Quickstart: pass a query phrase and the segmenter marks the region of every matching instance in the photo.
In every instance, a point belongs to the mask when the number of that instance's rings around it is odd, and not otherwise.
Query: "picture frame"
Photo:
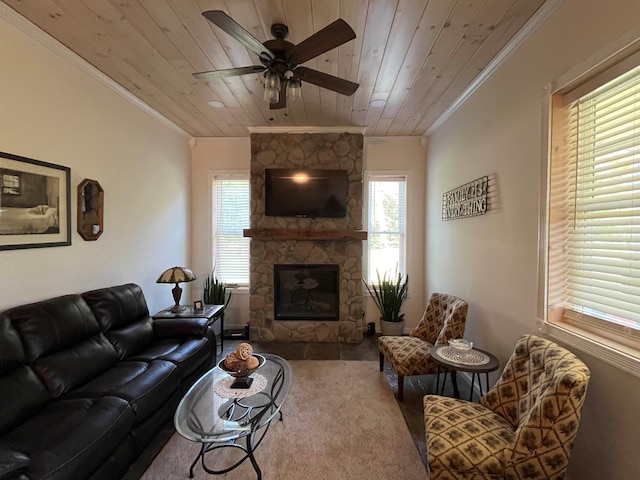
[[[194,311],[202,311],[204,310],[202,301],[199,300],[194,302]]]
[[[63,166],[0,151],[0,250],[10,250],[71,245],[70,168]]]

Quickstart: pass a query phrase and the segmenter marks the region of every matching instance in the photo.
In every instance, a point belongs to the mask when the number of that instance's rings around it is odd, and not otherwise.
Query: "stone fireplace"
[[[363,136],[359,134],[339,133],[292,134],[254,133],[251,137],[251,228],[244,232],[250,239],[250,339],[258,341],[361,342],[364,330],[362,286],[362,241],[366,239],[366,232],[362,232],[362,212]],[[274,217],[265,215],[265,168],[344,169],[348,174],[347,213],[345,217],[327,218]],[[330,298],[328,293],[331,275],[338,293],[333,299],[335,303],[329,309]],[[292,271],[298,268],[298,278]]]

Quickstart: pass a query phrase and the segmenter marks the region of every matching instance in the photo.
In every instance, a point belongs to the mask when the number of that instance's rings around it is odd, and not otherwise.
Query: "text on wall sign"
[[[488,176],[484,176],[444,193],[442,203],[442,220],[445,221],[485,214],[487,210],[487,198]]]

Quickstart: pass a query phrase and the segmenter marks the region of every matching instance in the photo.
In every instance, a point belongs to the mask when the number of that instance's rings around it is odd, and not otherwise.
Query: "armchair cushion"
[[[504,470],[501,463],[497,459],[514,436],[510,423],[490,410],[478,404],[435,395],[426,395],[423,400],[425,416],[425,428],[429,433],[428,453],[433,462],[429,467],[436,472],[448,472],[443,478],[461,480],[469,478],[466,472],[473,472],[496,478],[503,478]]]
[[[431,359],[430,354],[431,344],[416,337],[408,336],[381,336],[379,339],[379,350],[390,363],[392,367],[399,375],[406,376],[433,373],[437,373],[437,366]]]

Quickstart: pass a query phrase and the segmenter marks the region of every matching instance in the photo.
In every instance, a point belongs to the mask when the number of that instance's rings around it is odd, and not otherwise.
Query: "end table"
[[[461,358],[458,360],[450,355],[447,355],[452,347],[445,345],[437,345],[432,347],[430,353],[431,357],[438,365],[438,374],[436,390],[439,390],[439,384],[440,370],[444,370],[444,377],[440,396],[444,391],[447,373],[450,372],[455,387],[455,372],[459,371],[471,373],[472,377],[469,400],[472,401],[474,390],[475,379],[477,377],[480,390],[480,396],[484,395],[480,373],[485,373],[486,381],[486,391],[490,389],[489,380],[489,373],[498,369],[499,365],[499,361],[496,356],[486,351],[475,348],[471,352],[478,352],[488,360],[481,363],[471,362]]]
[[[213,326],[214,322],[219,319],[221,323],[220,336],[220,341],[221,353],[224,352],[224,338],[223,334],[224,328],[224,305],[203,305],[203,310],[195,310],[193,305],[180,306],[185,309],[177,313],[171,312],[172,306],[162,310],[151,316],[155,319],[180,318],[207,318],[209,326]],[[216,349],[217,347],[217,337],[216,339]]]

